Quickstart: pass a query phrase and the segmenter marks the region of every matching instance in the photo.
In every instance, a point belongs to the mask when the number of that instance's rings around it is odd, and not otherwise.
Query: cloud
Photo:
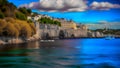
[[[101,10],[108,10],[114,8],[120,8],[120,5],[118,4],[114,4],[107,2],[98,2],[94,1],[90,6],[90,9]]]
[[[120,5],[118,4],[114,4],[107,2],[98,2],[94,1],[90,6],[87,5],[88,1],[89,0],[40,0],[37,2],[32,2],[29,4],[24,4],[19,7],[24,7],[32,9],[34,9],[42,11],[46,11],[53,12],[57,11],[64,12],[79,11],[85,11],[89,9],[98,10],[108,10],[114,8],[120,8]]]
[[[63,12],[72,11],[85,11],[87,8],[88,7],[86,3],[87,3],[87,0],[39,0],[39,2],[33,2],[29,4],[25,4],[20,6],[20,7],[24,7],[28,8],[35,9],[42,11],[59,11]]]

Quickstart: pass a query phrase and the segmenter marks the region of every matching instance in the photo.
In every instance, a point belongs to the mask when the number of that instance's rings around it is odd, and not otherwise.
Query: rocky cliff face
[[[36,23],[36,28],[37,32],[36,33],[33,37],[29,38],[30,40],[41,39],[45,39],[60,38],[78,38],[82,37],[80,38],[85,37],[96,37],[94,38],[99,37],[104,37],[103,33],[97,32],[89,32],[85,29],[80,28],[78,29],[66,29],[62,28],[57,25],[45,24],[39,24],[37,21]]]
[[[46,24],[48,25],[44,24],[40,24],[39,31],[40,33],[39,34],[41,38],[42,39],[46,39],[52,37],[50,38],[57,37],[58,37],[60,29],[59,30],[59,26],[55,25]]]
[[[87,37],[87,30],[79,29],[74,30],[76,29],[63,29],[56,25],[51,25],[47,24],[49,25],[43,24],[40,25],[40,31],[39,29],[40,33],[39,35],[41,36],[41,39],[46,39],[47,37],[50,38],[48,37],[57,38],[62,37],[66,38],[79,37]]]
[[[87,32],[89,38],[90,37],[104,37],[103,33],[97,32]]]

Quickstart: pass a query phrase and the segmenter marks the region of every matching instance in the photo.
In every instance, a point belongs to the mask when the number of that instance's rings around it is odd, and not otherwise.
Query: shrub
[[[32,35],[35,34],[36,34],[36,29],[34,23],[30,23],[30,26],[32,30]]]
[[[5,19],[7,23],[8,22],[15,23],[15,20],[14,19],[10,17],[6,17]]]
[[[32,25],[32,23],[27,23],[27,21],[16,20],[16,21],[19,25],[20,26],[20,36],[28,38],[30,37],[34,34],[33,32],[35,32],[36,31],[34,25]],[[31,24],[31,25],[30,25]],[[34,31],[35,30],[35,31]]]
[[[33,23],[31,19],[30,19],[26,21],[29,23]]]
[[[15,28],[13,23],[7,23],[7,26],[6,26],[4,31],[6,31],[8,36],[17,37],[18,37],[19,33],[17,29]]]
[[[1,29],[6,27],[7,24],[5,20],[0,19],[0,27]]]

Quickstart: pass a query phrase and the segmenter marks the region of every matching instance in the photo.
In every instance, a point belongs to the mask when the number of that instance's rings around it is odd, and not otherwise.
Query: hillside
[[[23,8],[25,7],[21,8],[17,8],[13,3],[10,3],[6,0],[0,0],[0,36],[4,36],[7,37],[5,36],[14,37],[23,37],[27,38],[30,37],[36,33],[36,30],[34,24],[32,22],[28,22],[27,20],[27,16],[31,14],[31,10],[29,9]]]
[[[22,20],[27,20],[27,15],[30,15],[31,14],[31,10],[29,9],[24,8],[20,8],[16,9],[18,8],[12,3],[10,3],[6,0],[0,0],[0,18],[9,17],[16,18]]]

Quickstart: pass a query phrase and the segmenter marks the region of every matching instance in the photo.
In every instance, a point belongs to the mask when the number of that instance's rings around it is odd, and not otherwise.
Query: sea
[[[40,42],[40,40],[26,43],[13,45],[0,45],[0,68],[120,68],[120,38],[107,40],[103,38],[87,38],[85,39],[68,39],[56,40],[53,42]]]

